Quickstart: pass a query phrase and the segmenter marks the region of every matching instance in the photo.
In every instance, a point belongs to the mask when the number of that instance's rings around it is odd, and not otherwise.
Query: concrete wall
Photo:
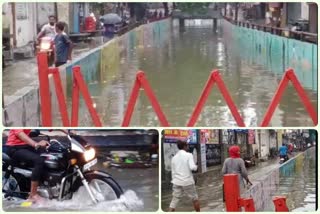
[[[35,3],[27,3],[19,2],[21,3],[16,2],[15,4],[16,12],[15,21],[16,19],[16,31],[17,47],[20,47],[26,45],[31,41],[35,41],[36,31],[36,7]]]
[[[243,27],[236,26],[226,21],[222,23],[224,33],[226,36],[225,38],[239,48],[242,57],[247,59],[253,63],[262,65],[281,77],[287,68],[293,68],[299,80],[304,87],[311,90],[316,91],[318,86],[317,85],[318,74],[317,73],[317,51],[318,45],[310,43],[275,35],[261,31],[256,30]]]
[[[93,97],[96,93],[100,93],[90,83],[97,81],[97,76],[104,76],[106,83],[112,80],[118,70],[121,52],[127,52],[124,54],[132,54],[128,47],[141,47],[149,44],[150,40],[154,40],[155,44],[162,43],[163,34],[165,34],[170,25],[170,19],[143,25],[125,34],[110,41],[104,45],[90,51],[84,55],[68,64],[60,67],[60,73],[64,92],[70,100],[72,92],[72,67],[80,64],[83,77],[88,85],[90,93]],[[24,88],[23,88],[12,96],[5,97],[5,105],[3,109],[3,124],[8,127],[13,126],[41,126],[40,113],[40,101],[38,89],[38,81],[37,81]],[[50,78],[50,86],[52,105],[53,126],[62,126],[61,121],[52,78]],[[80,108],[79,126],[87,124],[91,119],[86,108]],[[97,105],[97,112],[102,112],[105,106],[101,105]],[[67,4],[59,3],[58,7],[66,9]],[[135,75],[128,75],[128,78],[134,79]],[[68,103],[69,113],[71,108],[71,103]],[[123,96],[123,92],[119,92],[119,96]],[[85,105],[81,101],[79,105]]]
[[[55,3],[51,3],[47,2],[46,3],[40,2],[35,4],[37,5],[37,29],[40,30],[43,25],[48,23],[48,16],[53,15],[55,15]]]
[[[311,158],[314,159],[316,158],[316,149],[317,148],[313,147],[291,159],[287,162],[274,169],[267,174],[258,178],[254,178],[253,186],[241,196],[247,198],[252,197],[254,201],[256,211],[263,211],[272,207],[273,207],[272,202],[272,198],[275,193],[279,187],[280,178],[284,176],[289,176],[293,174],[297,170],[301,169],[303,166],[303,162]]]

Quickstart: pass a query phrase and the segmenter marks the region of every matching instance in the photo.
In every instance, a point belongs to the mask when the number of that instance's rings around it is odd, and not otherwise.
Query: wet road
[[[295,172],[291,177],[280,177],[280,182],[277,190],[273,194],[274,196],[279,195],[285,195],[287,198],[287,205],[290,211],[314,211],[315,209],[316,195],[315,162],[314,159],[307,162],[303,170]],[[212,171],[208,172],[205,176],[200,176],[197,182],[197,190],[201,206],[201,211],[224,211],[224,205],[222,199],[223,195],[222,190],[221,167],[217,167]],[[254,184],[256,179],[258,179],[262,176],[267,174],[273,170],[279,167],[278,160],[269,160],[271,161],[261,163],[257,166],[248,170],[250,180]],[[167,211],[172,197],[171,189],[165,189],[163,192],[161,205],[163,210]],[[183,197],[180,202],[177,208],[177,211],[192,211],[193,209],[192,204],[187,197]],[[265,211],[274,211],[274,206],[271,200]]]
[[[28,59],[20,60],[7,63],[7,67],[3,70],[2,83],[3,93],[4,97],[12,95],[20,89],[29,85],[38,80],[38,74],[36,57]],[[79,58],[85,53],[91,49],[96,47],[102,44],[99,38],[88,43],[80,43],[76,44],[73,53],[73,59]]]
[[[229,91],[247,126],[259,126],[283,74],[272,70],[258,63],[258,56],[252,53],[250,57],[242,57],[242,47],[231,41],[218,29],[217,33],[211,28],[202,27],[198,28],[186,27],[184,32],[180,32],[178,27],[174,27],[168,32],[163,34],[158,38],[145,39],[143,44],[126,44],[126,49],[117,54],[118,49],[114,46],[109,50],[117,56],[108,56],[109,70],[99,71],[89,84],[90,91],[104,124],[111,126],[120,126],[123,118],[127,103],[135,78],[135,73],[140,69],[144,71],[171,126],[185,126],[190,117],[194,107],[197,102],[211,71],[215,68],[219,69]],[[305,126],[313,124],[301,103],[293,87],[291,85],[286,91],[279,107],[276,111],[270,124],[272,126]],[[197,122],[196,126],[236,126],[236,123],[220,93],[215,86]],[[142,93],[138,100],[130,126],[159,126],[159,122],[146,96]],[[92,123],[90,118],[84,109],[81,123],[82,127]],[[317,93],[309,89],[306,93],[310,96],[315,109],[317,101]],[[71,102],[71,94],[68,101]]]
[[[37,206],[33,206],[28,208],[21,208],[21,201],[3,201],[3,209],[6,211],[28,211],[32,212],[37,211],[106,211],[154,211],[158,210],[159,195],[159,185],[158,168],[136,169],[126,169],[106,168],[102,166],[100,160],[98,167],[100,169],[110,173],[113,177],[121,186],[123,188],[124,194],[121,198],[115,201],[101,202],[97,206],[93,206],[90,201],[84,200],[83,196],[87,194],[82,188],[74,195],[73,199],[67,201],[59,202],[55,200],[50,201],[46,201]]]

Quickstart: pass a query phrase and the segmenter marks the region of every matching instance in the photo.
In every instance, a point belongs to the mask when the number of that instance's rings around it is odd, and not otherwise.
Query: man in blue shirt
[[[55,66],[58,67],[64,64],[69,60],[71,60],[71,56],[73,47],[73,44],[68,36],[64,31],[65,25],[65,23],[61,22],[57,22],[55,28],[56,26],[56,33],[57,33],[54,40],[55,46]]]
[[[284,144],[282,144],[282,145],[279,149],[280,158],[284,158],[286,161],[288,159],[287,154],[288,149],[286,145]]]

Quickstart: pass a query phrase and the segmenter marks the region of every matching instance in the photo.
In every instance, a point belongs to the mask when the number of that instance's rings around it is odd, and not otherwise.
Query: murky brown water
[[[185,126],[190,117],[194,107],[210,74],[213,69],[219,69],[226,85],[247,126],[259,126],[278,85],[282,75],[266,68],[261,65],[252,63],[252,56],[249,60],[241,56],[241,49],[225,38],[220,29],[214,33],[212,28],[204,27],[186,27],[184,32],[180,32],[178,27],[172,27],[168,34],[164,34],[159,38],[151,40],[143,45],[136,45],[120,54],[118,62],[110,62],[113,71],[100,72],[105,76],[96,77],[97,81],[92,81],[89,85],[90,91],[93,97],[100,115],[105,126],[120,126],[122,121],[134,80],[136,71],[140,69],[145,71],[147,77],[171,126]],[[314,126],[300,101],[293,87],[291,85],[286,91],[278,108],[274,114],[270,126]],[[222,96],[215,86],[195,126],[233,126],[237,125]],[[150,104],[143,91],[141,91],[142,96],[138,100],[130,126],[159,126],[160,124]],[[82,118],[81,125],[91,125],[91,120],[88,116],[85,109],[81,109]],[[308,94],[312,100],[313,106],[317,108],[317,93],[308,89]]]

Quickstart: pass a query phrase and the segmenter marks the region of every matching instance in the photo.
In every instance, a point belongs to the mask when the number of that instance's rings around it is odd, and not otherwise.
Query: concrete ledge
[[[252,197],[254,201],[256,211],[262,211],[271,206],[273,206],[272,197],[279,187],[280,177],[291,175],[295,171],[297,167],[301,167],[304,160],[308,157],[315,158],[315,147],[312,147],[303,152],[281,165],[279,163],[279,167],[273,170],[266,175],[262,176],[254,181],[253,186],[249,190],[242,194],[242,198],[243,197],[247,198]]]
[[[15,126],[16,127],[32,126],[36,127],[41,125],[40,107],[39,86],[38,81],[34,81],[11,96],[6,96],[4,100],[5,105],[3,108],[3,125],[9,127]],[[102,45],[89,51],[86,53],[80,56],[70,63],[64,65],[59,68],[63,89],[66,96],[68,97],[68,87],[72,86],[71,82],[71,75],[70,75],[71,67],[75,65],[82,65],[88,69],[83,69],[83,74],[84,78],[91,75],[93,67],[93,65],[98,65],[96,69],[101,69],[102,65],[101,54],[102,49],[115,43],[119,46],[119,40],[129,40],[128,34],[135,33],[137,37],[141,37],[140,31],[147,31],[153,28],[154,31],[160,31],[162,28],[162,23],[170,21],[170,19],[165,19],[157,22],[153,22],[149,24],[141,25],[122,35],[113,39]],[[55,92],[55,88],[53,84],[53,79],[49,75],[52,107],[52,118],[60,118],[59,110]],[[57,119],[53,121],[53,126],[62,126],[61,121]],[[97,62],[93,62],[95,57],[98,57]],[[81,118],[79,118],[80,122]]]

